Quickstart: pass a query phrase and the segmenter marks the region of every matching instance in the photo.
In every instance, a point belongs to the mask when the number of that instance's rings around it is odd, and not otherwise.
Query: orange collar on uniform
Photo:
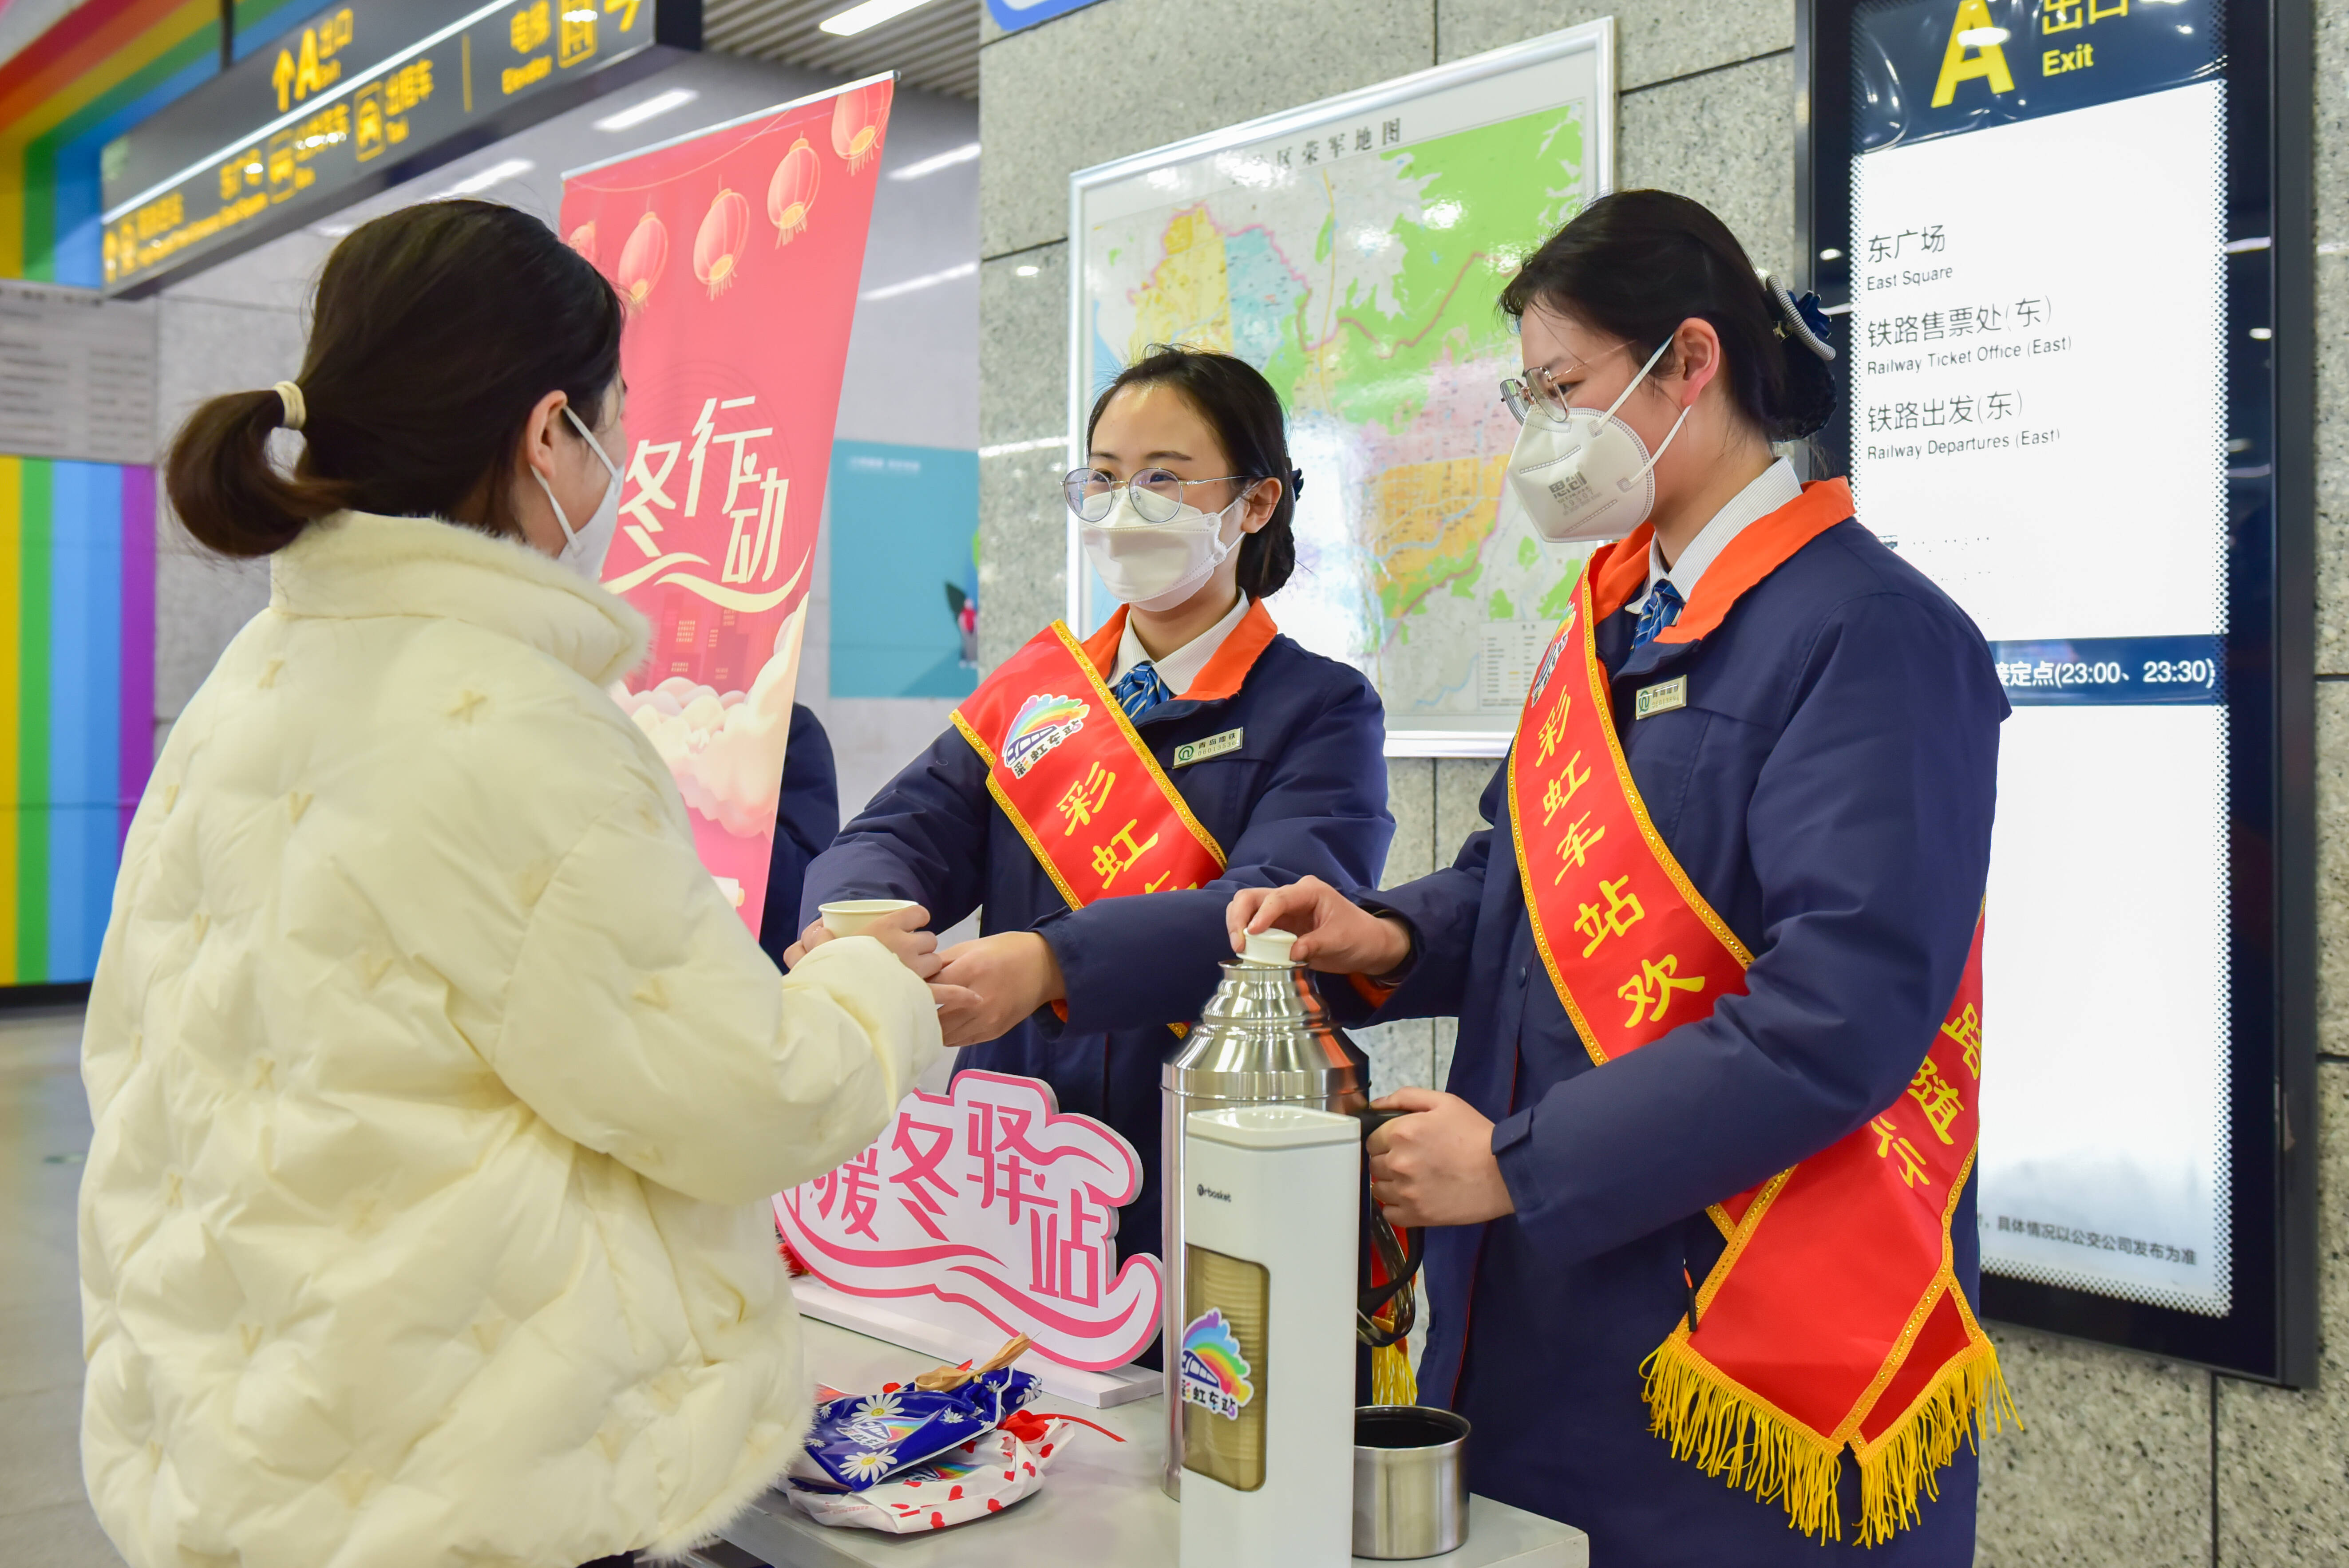
[[[1176,696],[1181,700],[1207,701],[1226,699],[1237,694],[1260,655],[1279,631],[1261,600],[1253,600],[1242,621],[1235,626],[1193,683]],[[1104,625],[1081,644],[1083,651],[1105,684],[1115,665],[1130,608],[1122,604]]]
[[[1592,615],[1603,621],[1640,596],[1646,587],[1654,531],[1652,523],[1641,522],[1626,539],[1595,552],[1587,570],[1592,573]]]
[[[1681,617],[1656,638],[1666,645],[1696,641],[1717,627],[1738,599],[1816,535],[1856,514],[1847,480],[1839,479],[1805,483],[1801,496],[1742,530],[1706,569]],[[1646,586],[1653,525],[1643,522],[1630,537],[1593,556],[1593,614],[1604,619],[1638,597]]]

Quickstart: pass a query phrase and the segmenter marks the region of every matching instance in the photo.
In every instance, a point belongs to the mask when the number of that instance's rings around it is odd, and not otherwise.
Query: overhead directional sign
[[[108,294],[137,294],[277,236],[338,207],[639,77],[700,45],[699,0],[355,0],[328,8],[111,142],[102,153],[104,286]]]

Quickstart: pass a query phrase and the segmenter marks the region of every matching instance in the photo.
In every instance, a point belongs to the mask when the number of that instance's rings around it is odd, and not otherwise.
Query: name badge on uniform
[[[1688,677],[1684,675],[1639,690],[1635,696],[1635,719],[1641,719],[1659,714],[1682,708],[1687,706]]]
[[[1244,729],[1237,727],[1176,748],[1173,756],[1173,766],[1177,769],[1238,750],[1243,744]]]

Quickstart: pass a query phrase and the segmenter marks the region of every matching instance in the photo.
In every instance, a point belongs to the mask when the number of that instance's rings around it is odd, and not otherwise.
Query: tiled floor
[[[88,1508],[79,1471],[78,1420],[82,1363],[76,1272],[76,1196],[90,1126],[78,1071],[79,1010],[0,1013],[0,1563],[9,1568],[122,1568]]]

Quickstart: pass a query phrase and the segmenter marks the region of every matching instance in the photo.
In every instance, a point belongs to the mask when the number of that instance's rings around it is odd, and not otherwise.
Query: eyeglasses
[[[1524,424],[1537,407],[1554,422],[1565,423],[1569,416],[1568,389],[1560,387],[1547,366],[1535,366],[1520,377],[1506,378],[1499,384],[1504,402],[1520,425]],[[1621,343],[1590,360],[1578,362],[1573,373],[1587,371],[1589,366],[1630,346]]]
[[[1063,489],[1069,509],[1082,521],[1100,521],[1111,513],[1118,489],[1129,490],[1135,513],[1149,523],[1164,523],[1173,521],[1185,503],[1185,489],[1193,485],[1240,481],[1252,486],[1256,481],[1248,476],[1234,475],[1207,480],[1186,480],[1164,469],[1153,468],[1135,473],[1130,480],[1120,482],[1100,469],[1081,469],[1070,471],[1063,480]]]

